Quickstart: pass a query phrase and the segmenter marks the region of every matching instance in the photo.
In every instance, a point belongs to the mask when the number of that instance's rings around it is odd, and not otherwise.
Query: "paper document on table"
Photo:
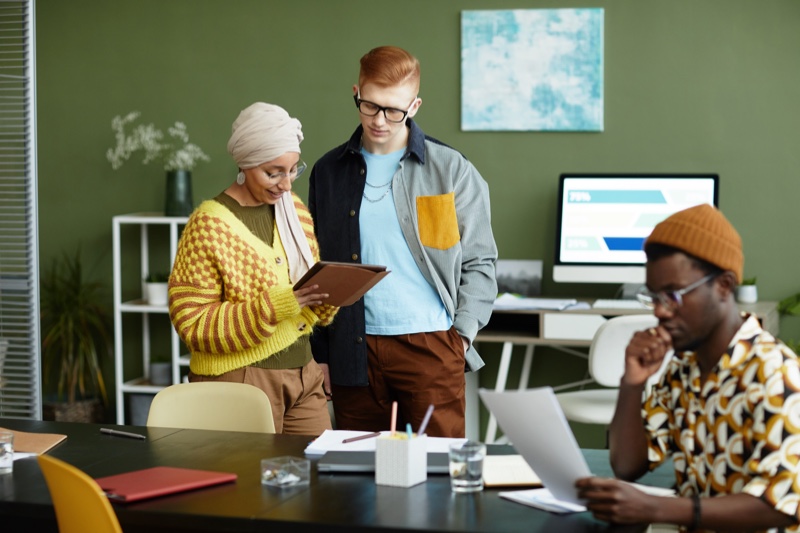
[[[578,504],[563,501],[556,498],[545,488],[517,491],[500,492],[499,496],[506,499],[529,506],[555,513],[581,512],[586,510],[585,506]],[[628,483],[632,486],[650,495],[670,497],[675,496],[675,491],[667,488],[648,486],[635,483]]]
[[[578,303],[576,299],[560,299],[532,297],[523,297],[508,293],[503,293],[497,297],[494,303],[493,308],[497,310],[534,310],[538,309],[545,310],[563,310]]]
[[[575,504],[583,504],[577,495],[577,490],[574,485],[577,479],[592,476],[591,472],[551,387],[514,391],[496,392],[485,389],[478,390],[480,397],[497,420],[498,424],[512,444],[541,479],[543,484],[556,498]]]
[[[529,506],[555,513],[560,513],[581,512],[586,510],[585,506],[578,504],[563,501],[555,498],[549,490],[545,488],[534,489],[521,491],[500,492],[499,496],[506,499]]]
[[[305,450],[305,455],[321,455],[329,451],[375,451],[377,437],[368,438],[345,443],[342,442],[343,440],[370,434],[370,432],[364,431],[330,430],[325,430],[320,436],[309,444]],[[431,453],[448,453],[450,443],[464,443],[466,438],[443,438],[426,436],[426,452]],[[380,433],[382,437],[388,436],[391,432],[387,430]]]
[[[484,459],[483,475],[484,485],[488,487],[541,486],[541,480],[530,467],[521,455],[513,454],[515,455],[487,455]]]

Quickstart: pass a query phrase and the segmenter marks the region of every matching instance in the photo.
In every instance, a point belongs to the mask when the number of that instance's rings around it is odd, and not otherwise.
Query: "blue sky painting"
[[[462,11],[462,131],[603,131],[603,40],[604,10],[597,8],[581,9],[483,10]]]

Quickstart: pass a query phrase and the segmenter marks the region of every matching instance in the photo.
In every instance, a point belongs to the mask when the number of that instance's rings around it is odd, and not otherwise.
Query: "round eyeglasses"
[[[403,122],[417,100],[416,96],[409,106],[405,111],[401,109],[381,106],[375,103],[360,99],[360,89],[358,94],[353,96],[356,106],[360,113],[366,116],[375,116],[382,111],[387,122],[398,123]]]
[[[267,178],[272,184],[276,184],[287,178],[293,183],[307,168],[307,164],[301,160],[289,173],[281,172],[273,174],[268,174],[265,170],[264,172]]]
[[[682,306],[683,302],[683,296],[715,278],[719,273],[711,273],[681,289],[675,290],[665,290],[656,292],[652,292],[644,286],[641,287],[637,295],[638,301],[647,307],[652,309],[658,304],[670,311],[673,311]]]

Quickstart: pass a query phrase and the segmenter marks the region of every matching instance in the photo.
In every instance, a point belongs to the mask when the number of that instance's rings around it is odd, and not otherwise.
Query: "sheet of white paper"
[[[536,309],[551,310],[562,310],[578,303],[576,299],[560,299],[533,297],[524,297],[518,296],[508,293],[503,293],[496,298],[493,308],[499,310],[532,310]]]
[[[540,488],[521,491],[500,492],[499,496],[506,499],[529,506],[560,514],[585,511],[587,508],[582,505],[566,502],[555,498],[549,490],[545,488]]]
[[[499,492],[500,497],[519,503],[533,507],[556,513],[581,512],[586,510],[585,506],[563,501],[556,498],[545,488],[516,491]],[[632,486],[645,493],[657,496],[671,497],[675,497],[675,491],[671,489],[651,486],[634,483],[628,483]]]
[[[371,432],[361,431],[331,430],[326,430],[316,439],[309,444],[305,450],[305,455],[321,455],[329,451],[375,451],[377,437],[373,437],[343,444],[343,440],[350,438],[368,434]],[[451,443],[463,443],[468,439],[462,438],[443,438],[426,436],[426,449],[428,453],[447,453]],[[392,432],[388,431],[381,432],[382,437],[388,435]]]
[[[14,452],[13,460],[15,461],[19,460],[33,457],[37,457],[37,453],[27,452]]]
[[[544,387],[519,391],[496,392],[484,389],[479,390],[480,396],[518,453],[524,458],[555,498],[575,504],[583,503],[577,496],[577,491],[574,485],[577,479],[591,476],[591,473],[551,387]]]

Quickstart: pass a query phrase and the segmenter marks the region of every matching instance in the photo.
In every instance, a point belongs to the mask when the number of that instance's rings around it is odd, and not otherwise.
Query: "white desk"
[[[524,345],[525,349],[519,385],[520,390],[527,388],[536,345],[547,346],[577,357],[587,358],[586,349],[590,346],[593,335],[599,326],[609,318],[621,315],[651,313],[648,309],[570,309],[562,311],[534,310],[495,311],[486,327],[476,336],[476,343],[502,343],[502,348],[497,379],[493,390],[505,391],[514,345]],[[481,439],[479,433],[479,405],[477,397],[478,381],[477,373],[467,373],[467,398],[466,429],[467,437],[487,443],[496,443],[497,424],[494,416],[490,414],[485,437]],[[776,302],[758,302],[753,304],[739,304],[740,309],[757,315],[765,329],[778,336],[779,318]],[[556,390],[579,387],[591,383],[590,378],[553,387]]]

